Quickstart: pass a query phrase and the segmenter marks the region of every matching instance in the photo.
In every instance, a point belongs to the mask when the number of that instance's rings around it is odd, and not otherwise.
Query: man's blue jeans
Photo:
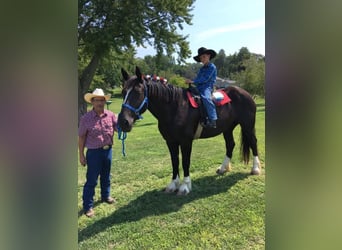
[[[93,207],[94,203],[95,188],[97,184],[98,177],[100,176],[101,199],[107,199],[110,195],[110,173],[112,158],[112,148],[105,150],[101,148],[99,149],[88,149],[86,155],[87,167],[86,182],[83,189],[83,209],[86,211]]]

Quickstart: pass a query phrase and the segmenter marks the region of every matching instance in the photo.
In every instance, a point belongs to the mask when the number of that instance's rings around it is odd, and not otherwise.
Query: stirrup
[[[213,120],[209,121],[211,120],[206,120],[206,122],[200,121],[202,122],[200,122],[203,127],[206,128],[216,128],[216,120]]]

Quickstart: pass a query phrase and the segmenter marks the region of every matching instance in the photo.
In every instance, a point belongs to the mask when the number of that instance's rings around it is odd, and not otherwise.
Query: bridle
[[[123,108],[126,108],[132,111],[138,118],[138,119],[142,119],[141,112],[141,111],[146,103],[146,109],[148,105],[147,87],[147,86],[144,80],[143,82],[144,86],[144,98],[142,102],[139,106],[138,108],[135,108],[131,106],[132,105],[126,103],[128,95],[129,95],[130,91],[130,89],[127,93],[123,104],[122,105]]]

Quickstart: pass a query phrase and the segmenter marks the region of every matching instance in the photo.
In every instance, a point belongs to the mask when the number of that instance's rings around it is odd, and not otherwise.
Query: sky
[[[250,52],[265,55],[265,0],[197,0],[194,4],[194,10],[190,12],[193,14],[192,25],[184,25],[184,30],[178,30],[178,33],[189,36],[187,40],[193,55],[187,61],[191,62],[192,58],[197,55],[198,48],[205,47],[208,49],[213,49],[218,53],[222,48],[227,56],[238,52],[243,47],[247,47]],[[152,47],[144,48],[138,47],[136,56],[142,58],[147,55],[155,55],[156,53]]]

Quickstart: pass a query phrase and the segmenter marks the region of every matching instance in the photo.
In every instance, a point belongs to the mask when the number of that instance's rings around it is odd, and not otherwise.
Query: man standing
[[[88,112],[81,117],[78,133],[79,139],[79,158],[80,162],[83,166],[87,165],[86,182],[83,189],[83,206],[84,212],[87,217],[91,217],[95,215],[93,208],[94,202],[95,188],[97,184],[98,177],[100,176],[101,197],[101,201],[110,204],[114,203],[116,201],[110,195],[110,174],[112,158],[112,150],[114,131],[117,131],[117,117],[113,112],[104,109],[106,102],[110,99],[110,95],[105,95],[102,89],[98,88],[91,93],[85,94],[84,99],[93,106],[92,110]],[[84,152],[85,147],[87,148],[86,157]]]

